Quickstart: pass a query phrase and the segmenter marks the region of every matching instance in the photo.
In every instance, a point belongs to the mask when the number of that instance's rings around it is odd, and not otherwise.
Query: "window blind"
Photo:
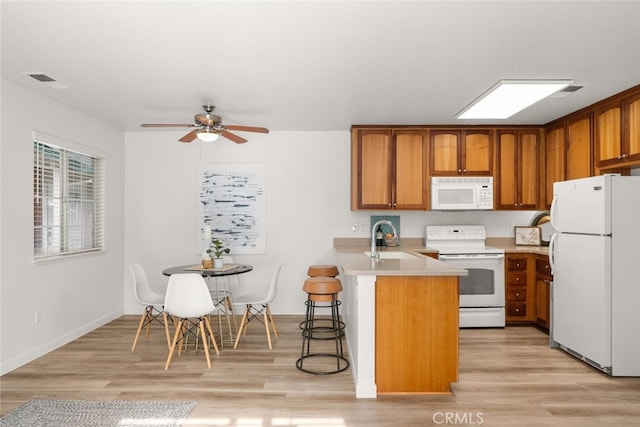
[[[35,260],[101,250],[104,248],[104,159],[62,148],[43,141],[34,140],[33,192],[34,226],[33,243]]]

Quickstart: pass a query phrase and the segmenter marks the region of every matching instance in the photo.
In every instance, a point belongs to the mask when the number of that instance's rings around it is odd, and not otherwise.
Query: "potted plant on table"
[[[220,239],[214,238],[211,242],[213,246],[205,251],[209,254],[213,254],[213,268],[222,268],[223,264],[222,255],[230,253],[230,249],[224,247],[224,243]]]

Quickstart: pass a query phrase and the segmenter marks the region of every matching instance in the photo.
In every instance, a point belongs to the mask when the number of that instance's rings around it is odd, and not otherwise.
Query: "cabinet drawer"
[[[526,285],[527,281],[527,275],[525,271],[519,271],[513,272],[509,271],[507,274],[507,285]]]
[[[536,273],[540,275],[545,276],[548,278],[552,277],[551,272],[551,268],[548,259],[542,259],[538,258],[535,262],[536,268]]]
[[[518,258],[516,259],[507,259],[507,269],[508,271],[515,270],[526,270],[527,268],[527,260],[524,258]]]
[[[507,301],[526,301],[526,287],[522,286],[522,287],[518,286],[520,287],[511,287],[507,288]]]
[[[508,302],[506,306],[506,315],[509,317],[526,317],[526,303],[522,302]]]

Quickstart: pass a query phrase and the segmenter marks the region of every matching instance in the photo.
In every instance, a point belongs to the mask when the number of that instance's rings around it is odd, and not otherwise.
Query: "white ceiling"
[[[500,123],[542,124],[640,83],[640,1],[501,1],[263,1],[122,1],[1,1],[1,63],[2,77],[124,130],[141,130],[140,123],[191,123],[203,103],[212,102],[226,124],[265,126],[273,130],[346,130],[353,124],[464,124],[453,116],[500,79],[572,79],[584,88],[567,97],[548,99]],[[69,88],[55,89],[31,79],[23,73],[45,73]]]

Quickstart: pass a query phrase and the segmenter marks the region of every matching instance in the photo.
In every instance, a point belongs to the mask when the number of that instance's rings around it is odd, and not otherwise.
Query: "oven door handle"
[[[439,255],[439,260],[480,260],[500,259],[504,259],[504,254],[491,254],[487,255],[476,256],[462,255]]]

